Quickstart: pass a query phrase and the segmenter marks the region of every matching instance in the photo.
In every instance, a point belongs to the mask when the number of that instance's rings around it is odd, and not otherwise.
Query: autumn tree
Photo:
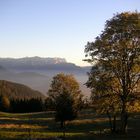
[[[9,111],[10,107],[10,102],[9,98],[5,96],[1,96],[0,103],[0,107],[1,111],[7,111],[5,112]]]
[[[51,104],[54,105],[55,111],[56,111],[56,115],[55,117],[56,121],[57,121],[61,123],[61,128],[63,128],[65,124],[65,121],[70,120],[74,120],[72,119],[76,118],[78,112],[81,108],[82,101],[82,97],[81,92],[79,88],[79,85],[75,78],[71,75],[66,75],[62,73],[60,74],[56,74],[58,75],[54,76],[48,92],[48,98],[49,102],[51,99]]]
[[[124,133],[126,129],[128,118],[128,112],[130,104],[134,103],[135,101],[139,99],[139,93],[138,84],[140,80],[140,13],[136,12],[131,13],[126,11],[125,13],[117,14],[111,19],[106,21],[105,28],[103,32],[97,37],[94,42],[88,42],[85,48],[86,58],[88,56],[87,61],[94,65],[89,75],[89,79],[87,82],[87,86],[92,89],[92,95],[93,99],[99,98],[97,99],[101,100],[102,98],[104,104],[108,100],[107,104],[112,103],[114,109],[115,106],[115,112],[120,110],[121,125],[120,130]],[[108,106],[104,105],[104,109]],[[110,98],[105,98],[108,96]]]

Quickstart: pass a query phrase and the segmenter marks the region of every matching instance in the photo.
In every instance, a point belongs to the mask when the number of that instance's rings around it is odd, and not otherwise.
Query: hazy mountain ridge
[[[17,73],[9,71],[3,72],[2,70],[0,73],[0,80],[6,80],[11,81],[17,83],[23,84],[28,86],[32,88],[33,89],[40,91],[42,93],[46,94],[47,91],[49,87],[51,80],[51,78],[45,75],[39,73],[33,72],[25,72]]]
[[[3,66],[7,66],[5,67],[12,66],[20,66],[25,65],[30,66],[28,65],[33,66],[40,66],[50,64],[56,64],[67,63],[65,58],[60,58],[54,57],[56,58],[50,58],[48,57],[44,58],[36,56],[35,57],[31,57],[15,58],[0,58],[0,64]]]
[[[3,80],[0,80],[0,95],[6,96],[12,98],[24,99],[37,98],[44,98],[45,96],[38,91],[32,89],[27,86],[26,86],[22,84],[12,82]]]
[[[0,72],[6,72],[7,71],[6,68],[5,68],[2,66],[0,66]]]
[[[16,58],[0,58],[0,66],[1,66],[9,70],[13,70],[17,72],[23,72],[28,71],[41,72],[41,74],[44,70],[45,72],[49,71],[49,73],[59,73],[61,72],[74,74],[75,73],[81,73],[85,72],[85,68],[78,66],[73,63],[68,63],[65,58],[43,58],[39,57],[35,56],[37,57],[32,57]]]

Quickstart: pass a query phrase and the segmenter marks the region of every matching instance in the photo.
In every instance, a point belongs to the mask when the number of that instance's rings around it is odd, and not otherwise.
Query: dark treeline
[[[44,111],[45,109],[44,103],[42,99],[40,98],[33,98],[31,99],[13,99],[10,101],[10,105],[11,107],[10,112],[15,113],[24,113],[33,112],[37,112]]]
[[[23,99],[9,99],[9,98],[5,96],[1,96],[0,99],[0,111],[6,112],[17,113],[25,113],[34,112],[38,112],[45,111],[46,109],[44,100],[40,98]]]

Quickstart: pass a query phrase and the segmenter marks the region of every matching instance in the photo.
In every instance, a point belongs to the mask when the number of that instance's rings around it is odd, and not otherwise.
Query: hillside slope
[[[41,98],[43,98],[46,96],[42,95],[39,91],[36,91],[24,85],[16,83],[10,82],[11,81],[0,80],[0,95],[2,95],[12,98],[16,98],[23,99],[23,98],[27,99],[34,98],[39,98],[37,97]]]

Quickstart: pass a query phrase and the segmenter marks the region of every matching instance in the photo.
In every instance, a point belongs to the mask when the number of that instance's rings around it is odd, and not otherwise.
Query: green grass
[[[32,138],[43,138],[58,137],[63,135],[62,131],[61,131],[59,123],[56,123],[54,119],[54,112],[32,113],[22,114],[18,114],[2,113],[1,111],[0,116],[0,140],[20,140],[24,139],[25,140],[29,138],[29,134]],[[100,116],[96,116],[93,112],[92,110],[83,110],[79,115],[79,117],[75,120],[71,122],[67,122],[66,125],[66,139],[69,140],[121,140],[139,140],[140,138],[140,114],[136,114],[130,117],[128,124],[128,133],[124,135],[116,134],[111,134],[109,133],[108,120],[104,115]]]

